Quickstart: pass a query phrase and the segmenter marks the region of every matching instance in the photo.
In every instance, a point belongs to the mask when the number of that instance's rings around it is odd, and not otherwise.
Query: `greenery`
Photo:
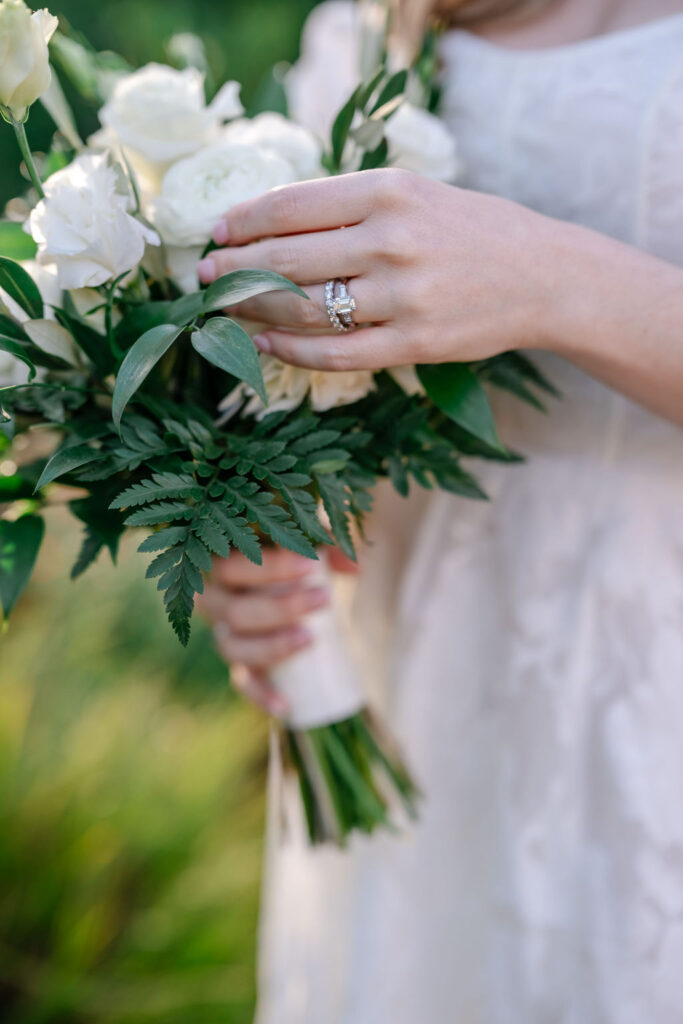
[[[188,648],[182,650],[169,632],[151,583],[139,580],[139,556],[124,542],[117,572],[103,562],[72,586],[64,584],[82,541],[60,511],[48,511],[48,535],[32,583],[0,644],[0,1018],[4,1024],[249,1024],[254,1002],[254,956],[261,857],[266,735],[264,718],[229,694],[227,671],[215,655],[206,629],[200,626]],[[85,0],[60,0],[49,7],[88,34],[94,45],[118,50],[133,64],[165,58],[165,41],[178,31],[194,31],[204,39],[216,80],[234,76],[244,82],[246,102],[256,105],[272,64],[295,57],[300,28],[313,0],[252,0],[247,5],[209,0],[104,0],[95,6]],[[0,133],[0,206],[23,189],[11,130]],[[36,149],[47,148],[54,127],[38,104],[32,112],[29,134]],[[20,260],[31,255],[31,239],[14,233],[12,250],[3,238],[1,251]],[[94,111],[69,92],[84,134],[97,128]],[[8,470],[0,453],[0,481]]]
[[[295,60],[302,24],[316,0],[250,0],[245,4],[233,0],[223,3],[206,0],[101,0],[95,5],[87,0],[56,0],[48,6],[62,21],[85,33],[95,48],[117,51],[135,67],[152,60],[168,61],[167,43],[174,35],[181,32],[192,32],[201,37],[205,44],[213,82],[236,79],[244,84],[243,97],[252,110],[268,87],[270,70],[277,62]],[[21,190],[22,182],[16,167],[16,143],[10,131],[0,134],[0,208]],[[39,104],[32,109],[28,132],[34,150],[47,150],[55,126]],[[71,89],[67,91],[76,108],[78,125],[84,136],[98,129],[95,105],[85,106]]]
[[[0,1018],[4,1024],[187,1024],[248,1024],[254,1000],[254,953],[265,774],[266,725],[262,717],[228,693],[227,671],[214,654],[206,629],[200,628],[187,650],[180,649],[169,632],[151,586],[137,582],[139,556],[125,543],[118,572],[103,563],[70,588],[64,582],[78,543],[61,510],[48,511],[51,544],[43,550],[32,587],[16,610],[11,629],[1,641],[0,730]]]

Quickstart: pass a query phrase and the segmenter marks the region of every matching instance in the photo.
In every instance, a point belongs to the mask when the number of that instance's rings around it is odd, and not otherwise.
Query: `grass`
[[[115,573],[104,560],[73,585],[66,578],[79,539],[58,513],[50,513],[50,539],[42,553],[35,578],[0,645],[0,1020],[8,1024],[247,1024],[254,1002],[254,954],[261,852],[266,736],[265,720],[229,693],[226,669],[214,654],[205,628],[199,627],[185,652],[169,632],[153,585],[143,581],[144,562],[128,544]]]

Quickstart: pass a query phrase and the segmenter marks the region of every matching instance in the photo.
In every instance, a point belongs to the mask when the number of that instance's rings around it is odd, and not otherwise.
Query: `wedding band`
[[[325,286],[325,304],[328,317],[333,328],[340,332],[348,332],[356,326],[353,319],[353,314],[357,307],[356,302],[348,291],[345,279],[329,280]]]

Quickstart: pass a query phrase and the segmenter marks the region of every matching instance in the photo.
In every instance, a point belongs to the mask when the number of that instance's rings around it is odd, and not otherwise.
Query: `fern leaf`
[[[137,505],[148,505],[157,500],[192,497],[198,500],[202,495],[193,477],[188,474],[178,474],[166,472],[153,474],[151,479],[143,481],[126,489],[112,502],[110,507],[120,509]]]

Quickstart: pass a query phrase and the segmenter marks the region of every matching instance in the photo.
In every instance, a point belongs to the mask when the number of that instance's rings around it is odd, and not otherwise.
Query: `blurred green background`
[[[5,1024],[248,1024],[253,1014],[255,947],[262,840],[267,722],[230,693],[226,669],[214,654],[207,630],[198,622],[189,649],[183,650],[171,635],[153,584],[144,581],[144,564],[130,543],[124,545],[117,572],[103,558],[83,579],[71,584],[67,575],[79,544],[78,531],[57,508],[48,513],[49,541],[43,548],[35,579],[0,643],[0,1023]],[[193,31],[204,39],[215,79],[241,79],[247,104],[255,100],[274,62],[295,59],[301,26],[314,0],[61,0],[49,8],[86,34],[96,47],[118,50],[134,65],[164,59],[166,39],[178,31]],[[0,132],[0,206],[21,187],[12,132]],[[49,122],[37,104],[27,128],[36,149],[48,144]],[[95,128],[94,112],[83,107],[76,112],[83,130]]]

